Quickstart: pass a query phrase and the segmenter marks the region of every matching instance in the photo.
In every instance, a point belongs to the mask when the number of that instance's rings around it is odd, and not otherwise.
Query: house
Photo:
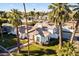
[[[58,38],[58,35],[53,33],[53,30],[52,29],[49,29],[50,28],[49,25],[47,25],[47,23],[43,22],[43,23],[37,23],[33,28],[31,31],[33,31],[33,33],[31,35],[33,35],[33,36],[30,36],[32,38],[34,36],[33,40],[34,39],[34,40],[36,43],[39,43],[39,44],[49,44],[50,38],[56,38],[57,39]],[[49,29],[49,30],[48,29]],[[34,31],[33,30],[34,30]]]
[[[3,33],[7,33],[11,31],[13,29],[11,24],[7,23],[3,23],[2,25],[2,29]]]
[[[27,34],[26,29],[27,31],[26,25],[22,25],[18,27],[19,34],[19,38],[23,39],[27,38],[26,32]],[[12,34],[17,35],[16,30],[16,28],[15,28],[10,32],[8,33]],[[29,30],[32,28],[29,26],[28,29]]]
[[[43,29],[45,28],[39,28],[35,30],[38,32],[35,36],[34,34],[35,43],[36,42],[40,44],[42,43],[43,44],[49,44],[49,37],[50,33],[47,31]]]
[[[32,35],[34,35],[35,42],[44,44],[48,44],[50,40],[50,38],[51,38],[58,39],[59,35],[59,28],[53,25],[54,26],[47,25],[47,23],[42,23],[44,24],[41,23],[37,23],[39,24],[36,24],[34,29],[36,29],[34,30],[38,32],[37,33]],[[63,38],[66,39],[70,39],[71,35],[73,31],[73,30],[66,27],[62,27],[63,31]],[[47,27],[46,28],[46,26],[47,26]],[[53,40],[54,39],[52,39],[52,40]]]
[[[9,26],[9,24],[7,25],[3,25],[3,31],[9,33],[7,34],[17,35],[16,28],[12,26]],[[19,36],[19,38],[23,39],[27,38],[26,32],[25,31],[27,30],[26,25],[20,25],[22,26],[18,26]],[[30,25],[28,29],[31,29]]]

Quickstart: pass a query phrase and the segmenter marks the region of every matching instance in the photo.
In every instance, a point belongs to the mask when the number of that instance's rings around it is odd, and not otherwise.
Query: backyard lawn
[[[30,55],[33,56],[55,56],[56,54],[56,50],[58,49],[58,45],[50,46],[44,46],[33,43],[34,44],[30,45]],[[19,54],[18,54],[15,52],[13,52],[13,55],[18,56],[18,55],[21,56],[27,56],[28,49],[26,48],[28,47],[24,47],[21,49],[21,53]]]

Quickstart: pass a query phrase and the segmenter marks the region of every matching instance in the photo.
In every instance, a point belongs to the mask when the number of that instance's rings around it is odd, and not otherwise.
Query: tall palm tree
[[[17,45],[18,49],[17,53],[20,53],[20,41],[19,37],[19,33],[18,29],[19,31],[18,26],[22,24],[21,20],[19,19],[21,19],[21,15],[19,11],[16,9],[11,9],[11,12],[8,13],[8,19],[12,22],[10,23],[14,25],[13,26],[16,28],[17,38]]]
[[[76,5],[74,5],[74,7],[73,11],[76,11],[74,15],[73,16],[74,20],[77,21],[73,32],[71,37],[70,42],[72,45],[74,37],[79,24],[79,4]]]
[[[24,11],[24,13],[25,11],[24,16],[26,20],[26,23],[27,33],[28,45],[28,57],[30,55],[29,50],[30,50],[29,47],[29,39],[28,35],[29,37],[28,32],[28,26],[27,22],[28,24],[27,20],[26,9],[25,3],[23,3]]]
[[[47,7],[49,7],[49,9],[53,9],[51,15],[52,16],[53,15],[54,20],[57,24],[58,22],[59,30],[59,49],[61,49],[63,44],[62,37],[62,24],[63,24],[66,19],[67,21],[66,16],[69,16],[69,13],[71,13],[71,11],[66,3],[53,3]]]
[[[33,9],[34,13],[34,21],[35,19],[35,15],[36,17],[35,11],[36,9],[35,8]]]

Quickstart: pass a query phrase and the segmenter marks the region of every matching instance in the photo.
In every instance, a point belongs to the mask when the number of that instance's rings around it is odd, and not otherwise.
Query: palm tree
[[[33,20],[35,16],[33,15],[35,15],[34,11],[30,11],[29,13],[30,17],[31,15],[33,19],[31,20]]]
[[[33,9],[34,13],[34,20],[36,15],[35,12],[36,8],[35,10],[35,8]]]
[[[62,23],[63,25],[64,21],[68,20],[66,18],[66,16],[69,16],[69,13],[71,13],[71,11],[66,3],[51,3],[53,4],[49,5],[49,9],[53,9],[51,15],[52,16],[53,15],[54,20],[57,24],[58,22],[59,30],[59,49],[61,49],[63,44],[62,37]],[[69,18],[70,17],[68,17],[68,18]]]
[[[18,26],[22,24],[21,20],[19,19],[21,19],[21,15],[19,11],[16,9],[11,9],[11,12],[8,13],[8,19],[12,22],[10,23],[14,25],[13,26],[16,28],[17,38],[17,45],[18,49],[17,53],[20,53],[20,41],[19,37],[19,33],[18,29],[19,31]]]
[[[3,37],[2,26],[2,25],[4,22],[5,19],[6,21],[5,13],[6,15],[5,11],[0,11],[0,31],[1,37],[1,41],[4,42]]]
[[[39,19],[40,13],[41,12],[36,12],[37,19]]]
[[[28,24],[27,20],[26,9],[25,3],[23,3],[24,11],[25,12],[24,16],[26,20],[26,23],[27,33],[28,45],[28,57],[30,55],[29,50],[30,50],[29,47],[29,39],[28,35],[29,37],[28,32],[28,26],[27,22]]]
[[[76,7],[72,10],[75,11],[76,11],[74,15],[73,16],[74,20],[77,21],[73,32],[71,37],[70,42],[72,45],[74,37],[79,24],[79,4],[73,6]]]

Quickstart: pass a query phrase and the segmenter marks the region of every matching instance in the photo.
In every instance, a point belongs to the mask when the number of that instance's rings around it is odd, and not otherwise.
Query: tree
[[[19,37],[19,33],[18,29],[19,31],[18,26],[22,24],[21,20],[19,19],[21,19],[21,15],[19,11],[16,9],[11,9],[11,12],[8,13],[8,19],[12,22],[10,23],[14,25],[13,26],[16,28],[17,38],[17,45],[18,49],[17,53],[20,53],[20,41]]]
[[[39,19],[40,13],[41,12],[36,12],[37,19]]]
[[[52,12],[50,16],[51,16],[51,18],[54,18],[54,21],[57,23],[58,23],[58,26],[59,26],[59,49],[61,49],[63,44],[63,41],[62,41],[62,25],[66,20],[69,19],[69,13],[71,13],[71,11],[70,9],[66,3],[52,3],[51,5],[49,5],[49,9],[52,9]],[[68,18],[66,18],[66,15]],[[53,15],[53,16],[52,16]],[[57,25],[57,24],[56,25]]]
[[[29,14],[30,17],[31,15],[34,20],[35,15],[34,11],[30,11]]]
[[[1,37],[1,41],[4,42],[3,37],[2,25],[4,23],[5,23],[6,18],[5,15],[6,17],[5,13],[6,15],[5,11],[0,11],[0,31]]]
[[[57,55],[60,56],[75,56],[79,53],[76,52],[76,47],[75,47],[71,44],[68,42],[64,42],[63,48],[62,49],[57,51]]]
[[[70,42],[72,45],[74,38],[75,34],[77,30],[79,23],[79,4],[75,5],[74,4],[75,8],[72,10],[75,11],[76,11],[74,15],[73,16],[74,20],[77,21],[73,32],[71,37]]]
[[[29,47],[29,39],[28,35],[29,37],[28,32],[28,25],[26,12],[26,8],[25,3],[23,3],[24,11],[24,13],[25,11],[24,16],[26,20],[26,23],[27,33],[28,45],[28,57],[30,55],[29,50],[30,50]]]

